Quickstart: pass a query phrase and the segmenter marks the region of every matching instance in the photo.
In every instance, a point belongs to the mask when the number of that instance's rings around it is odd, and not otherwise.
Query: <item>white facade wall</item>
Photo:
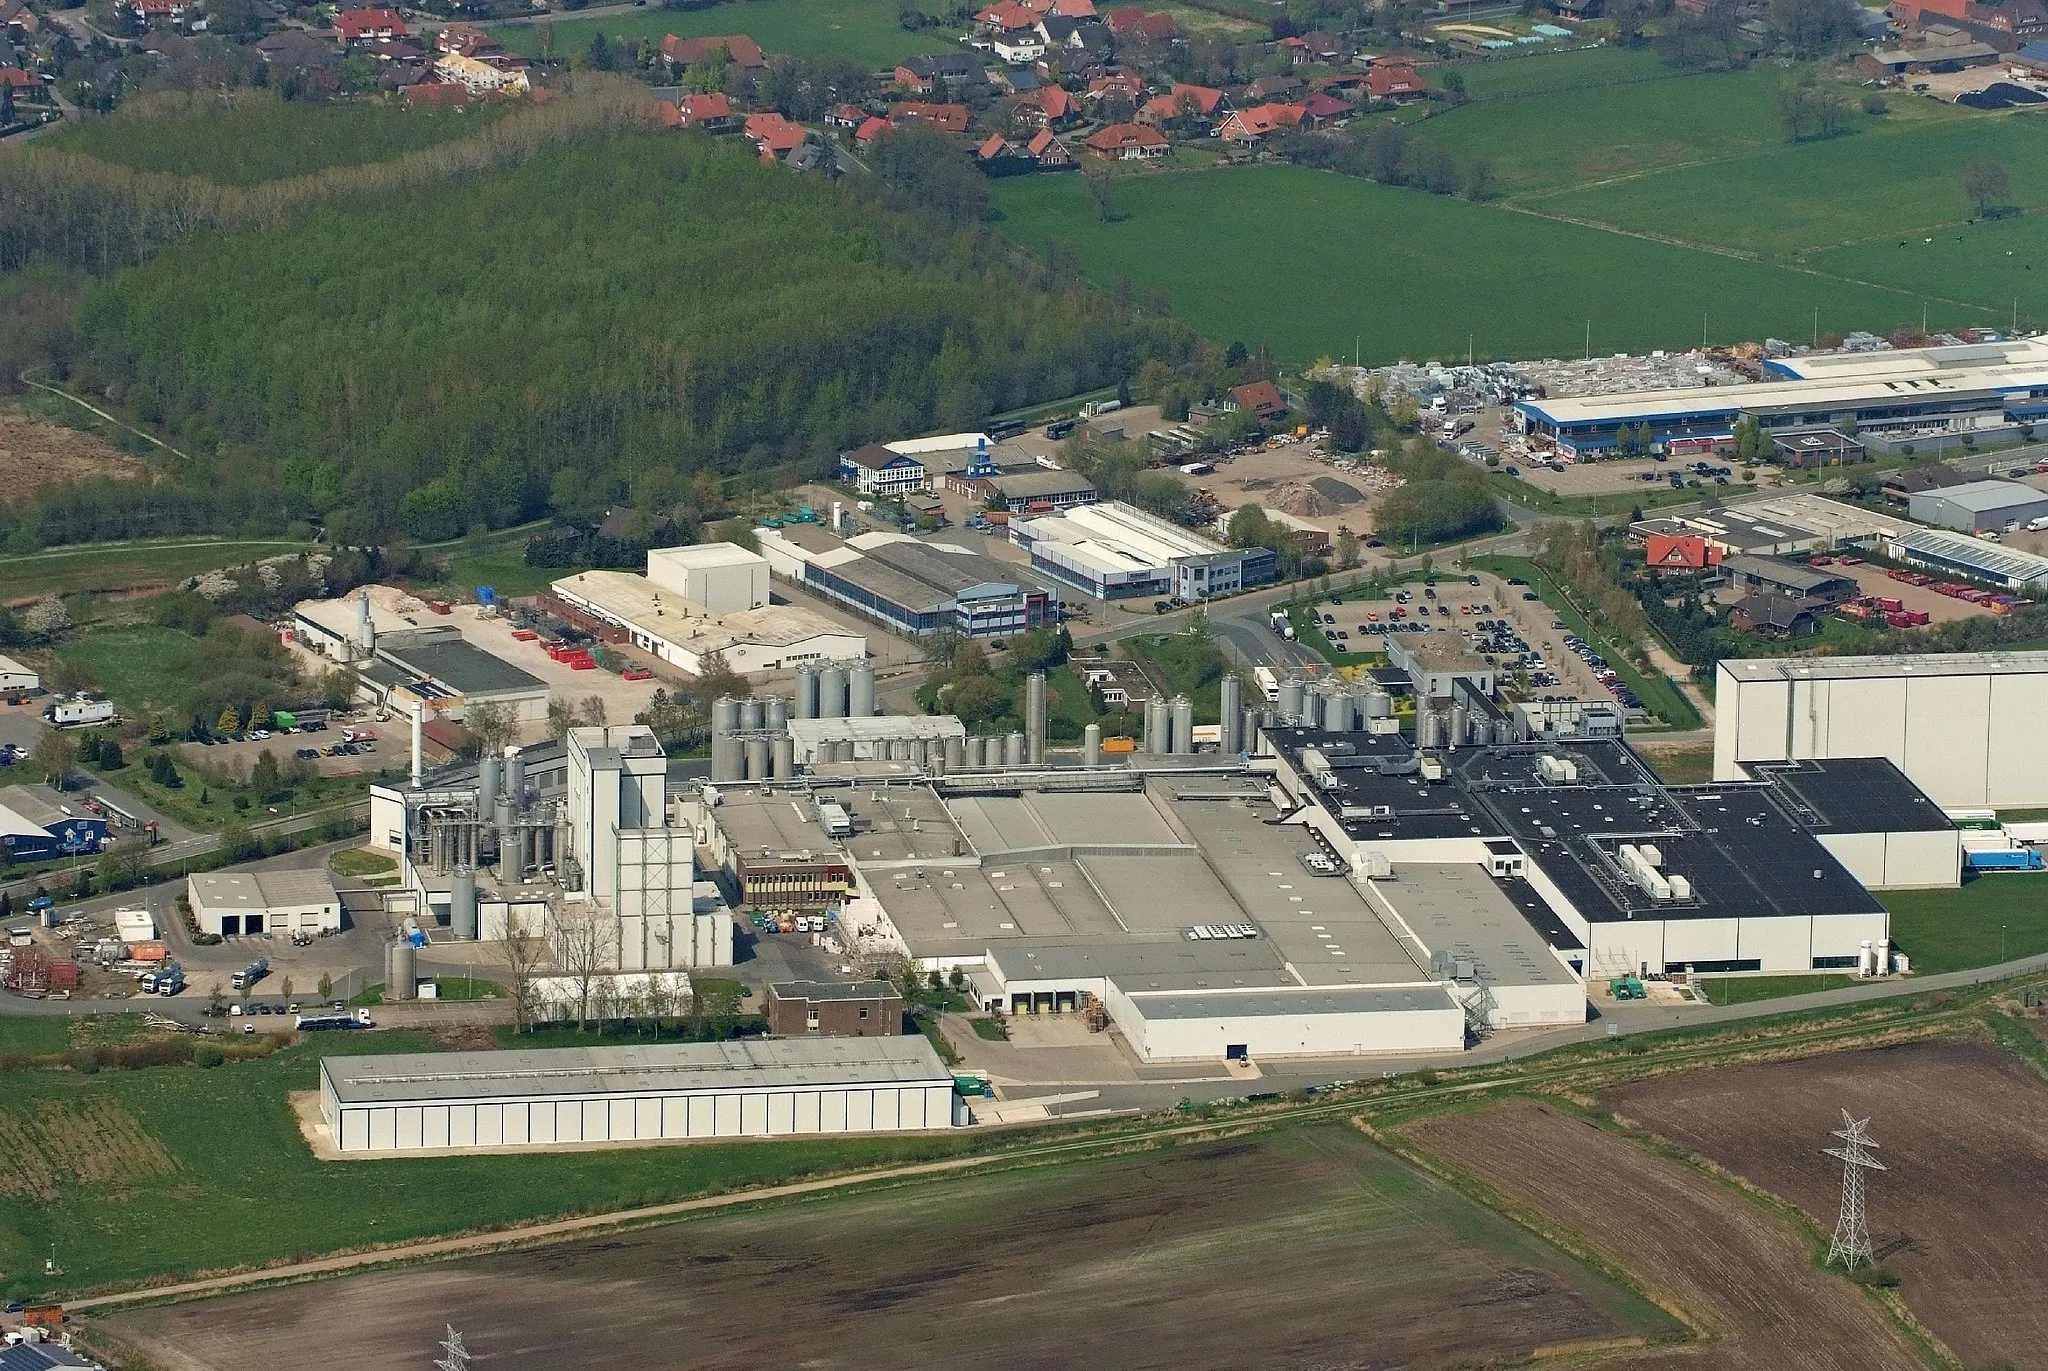
[[[249,932],[247,921],[252,915],[263,920],[261,931],[272,934],[338,932],[341,927],[339,898],[253,908],[236,905],[211,906],[193,889],[187,895],[201,933],[223,935],[222,916],[238,919],[236,933]]]
[[[9,657],[0,656],[0,690],[10,691],[35,692],[42,689],[41,677],[38,672]]]
[[[1960,884],[1962,856],[1961,832],[1953,829],[1920,832],[1816,835],[1818,841],[1867,889],[1957,888]]]
[[[1589,978],[1646,970],[1653,974],[1688,964],[1756,960],[1760,972],[1799,973],[1812,971],[1816,958],[1855,958],[1861,940],[1888,937],[1888,915],[1880,911],[1867,914],[1671,920],[1640,919],[1592,924],[1589,937]]]
[[[1718,684],[1714,776],[1720,782],[1746,779],[1743,762],[1886,756],[1941,806],[2019,808],[2048,804],[2048,748],[2030,743],[2048,710],[2048,662],[2038,672],[1972,672],[1926,665],[1916,674],[1908,658],[1894,674],[1856,677],[1745,675],[1741,663],[1721,663]]]
[[[1329,992],[1325,989],[1290,992],[1263,991],[1247,998],[1258,1005],[1242,1013],[1196,1018],[1146,1017],[1146,1006],[1177,998],[1172,992],[1125,993],[1111,983],[1105,1005],[1141,1061],[1224,1061],[1228,1047],[1244,1046],[1252,1059],[1305,1056],[1452,1053],[1464,1050],[1465,1013],[1446,991],[1433,987],[1442,1002],[1434,1008],[1375,1012],[1317,1012],[1313,1009]],[[1305,1007],[1302,1013],[1265,1013],[1275,994],[1300,993]],[[1227,1000],[1225,995],[1203,992],[1204,1001]]]
[[[1488,1026],[1496,1029],[1583,1024],[1586,1020],[1587,996],[1583,984],[1575,980],[1560,985],[1504,985],[1488,983],[1487,990],[1494,1002],[1487,1015]]]
[[[789,1088],[414,1102],[367,1105],[341,1105],[323,1077],[322,1111],[339,1151],[361,1156],[431,1149],[479,1149],[603,1142],[651,1142],[850,1133],[922,1131],[955,1127],[961,1120],[951,1084],[917,1083],[819,1089]]]
[[[659,587],[720,614],[760,608],[769,604],[770,565],[766,557],[729,543],[652,550],[648,553],[647,579]]]

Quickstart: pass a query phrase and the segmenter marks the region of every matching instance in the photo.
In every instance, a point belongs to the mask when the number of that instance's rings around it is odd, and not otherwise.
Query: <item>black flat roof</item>
[[[1837,833],[1889,833],[1947,831],[1955,826],[1942,809],[1886,757],[1830,759],[1767,766],[1751,765],[1752,773],[1784,792],[1783,799],[1810,831]],[[1686,790],[1711,791],[1713,786],[1694,786]]]

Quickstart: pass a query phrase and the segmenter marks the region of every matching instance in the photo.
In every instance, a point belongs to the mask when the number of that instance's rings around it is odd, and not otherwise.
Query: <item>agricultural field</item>
[[[1811,1233],[1680,1160],[1654,1154],[1634,1139],[1591,1122],[1559,1104],[1520,1098],[1475,1111],[1429,1118],[1400,1128],[1401,1139],[1454,1168],[1572,1250],[1597,1253],[1711,1343],[1670,1363],[1714,1371],[1920,1371],[1925,1365],[1910,1341],[1865,1291],[1814,1263]]]
[[[1803,1209],[1821,1231],[1831,1230],[1839,1201],[1840,1164],[1821,1153],[1844,1108],[1870,1122],[1886,1171],[1869,1178],[1867,1212],[1874,1247],[1909,1309],[1968,1367],[2037,1365],[2048,1336],[2048,1230],[2017,1218],[2048,1181],[2048,1089],[2034,1069],[1989,1045],[1930,1043],[1796,1061],[1662,1077],[1608,1091],[1599,1104]]]
[[[692,37],[745,33],[770,53],[844,57],[874,70],[890,68],[903,59],[923,53],[956,50],[956,33],[939,27],[908,31],[897,21],[900,6],[890,0],[749,0],[685,10],[649,8],[639,13],[591,19],[552,20],[552,52],[558,56],[581,53],[600,32],[609,40],[634,37],[658,42],[665,34]],[[545,25],[520,23],[492,26],[508,50],[532,55],[540,52]]]
[[[73,547],[25,555],[0,557],[0,602],[23,603],[49,594],[102,593],[164,589],[190,577],[222,567],[242,565],[263,558],[308,550],[306,544],[280,540],[240,541],[173,540]]]
[[[211,1069],[168,1067],[83,1074],[43,1070],[0,1073],[0,1296],[44,1294],[41,1258],[58,1243],[68,1291],[277,1261],[308,1251],[332,1251],[684,1197],[826,1170],[936,1157],[968,1150],[972,1140],[905,1137],[511,1156],[420,1159],[395,1165],[321,1163],[312,1157],[291,1115],[287,1094],[317,1089],[319,1055],[419,1050],[430,1045],[410,1035],[382,1032],[341,1037]],[[120,1143],[105,1153],[72,1145],[82,1129]],[[329,1355],[309,1342],[304,1355]]]
[[[68,120],[48,144],[139,171],[195,176],[226,185],[248,186],[325,169],[386,161],[472,133],[515,106],[483,106],[459,113],[407,111],[396,105],[330,104],[288,101],[262,91],[240,90],[230,103],[210,95],[168,95],[135,102],[116,114],[75,124]]]
[[[1266,343],[1289,365],[1361,350],[1369,363],[1433,356],[1499,357],[1577,355],[1590,317],[1594,350],[1606,352],[1686,345],[1709,315],[1717,337],[1804,336],[1817,305],[1835,326],[1888,327],[1919,311],[1918,293],[1827,279],[1763,264],[1326,173],[1271,165],[1117,179],[1114,222],[1104,222],[1080,178],[1018,177],[991,184],[1000,230],[1035,251],[1052,238],[1073,245],[1091,281],[1107,286],[1121,277],[1168,292],[1174,312],[1219,342]],[[1302,251],[1272,252],[1276,232]],[[1256,270],[1225,266],[1256,261]]]
[[[1192,1142],[1134,1155],[1022,1169],[708,1216],[586,1243],[116,1314],[94,1325],[152,1362],[192,1368],[323,1368],[342,1344],[362,1366],[424,1365],[450,1322],[484,1364],[545,1344],[553,1366],[849,1366],[857,1349],[885,1349],[892,1366],[964,1368],[1070,1367],[1079,1360],[1121,1368],[1213,1366],[1472,1366],[1517,1363],[1594,1339],[1670,1340],[1680,1330],[1658,1308],[1384,1152],[1345,1124],[1297,1127],[1225,1143]]]
[[[144,460],[116,446],[100,433],[63,424],[36,412],[33,402],[0,402],[0,487],[14,499],[43,486],[100,477],[139,479],[147,473]],[[10,585],[7,598],[14,598]]]

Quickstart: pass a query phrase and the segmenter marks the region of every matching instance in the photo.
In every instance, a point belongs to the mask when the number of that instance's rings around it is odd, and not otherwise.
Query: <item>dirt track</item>
[[[1663,1303],[1680,1311],[1714,1343],[1703,1355],[1675,1352],[1670,1364],[1731,1371],[1925,1371],[1923,1362],[1865,1293],[1812,1264],[1805,1239],[1793,1228],[1719,1183],[1680,1163],[1658,1157],[1623,1135],[1603,1130],[1557,1106],[1519,1098],[1482,1113],[1430,1118],[1401,1130],[1410,1141],[1485,1180],[1610,1258]]]
[[[1869,1120],[1887,1171],[1871,1178],[1868,1190],[1869,1225],[1877,1252],[1898,1278],[1907,1306],[1971,1368],[2006,1362],[2016,1368],[2048,1368],[2048,1235],[2041,1198],[2048,1190],[2048,1087],[2022,1063],[1987,1045],[1932,1043],[1781,1064],[1733,1068],[1651,1080],[1613,1091],[1602,1104],[1805,1209],[1823,1228],[1832,1228],[1839,1200],[1840,1164],[1820,1154],[1844,1107]]]

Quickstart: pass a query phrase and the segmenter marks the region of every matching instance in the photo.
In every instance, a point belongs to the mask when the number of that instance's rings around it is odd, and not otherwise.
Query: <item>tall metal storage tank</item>
[[[1027,752],[1024,734],[1020,731],[1009,733],[1004,740],[1003,764],[1007,767],[1021,767],[1026,764]]]
[[[759,699],[749,698],[740,702],[740,727],[742,731],[753,732],[762,730],[765,726],[765,702]]]
[[[849,673],[849,698],[846,716],[856,718],[869,718],[875,715],[875,673],[871,663],[862,661],[853,665]]]
[[[487,753],[479,758],[479,785],[477,809],[479,817],[488,818],[494,811],[497,799],[501,792],[502,760],[499,755]]]
[[[1219,718],[1221,733],[1221,751],[1227,757],[1236,755],[1243,751],[1241,719],[1242,710],[1240,678],[1233,674],[1225,674],[1220,683]]]
[[[1166,755],[1170,749],[1169,728],[1170,712],[1167,700],[1161,696],[1155,696],[1148,700],[1145,712],[1145,735],[1143,740],[1144,752],[1149,755]]]
[[[985,765],[985,739],[979,736],[971,736],[964,739],[964,765],[969,768],[980,769]]]
[[[740,755],[740,743],[733,734],[720,732],[713,735],[711,742],[711,779],[714,784],[725,784],[742,779],[743,764]]]
[[[1100,766],[1102,730],[1099,724],[1090,723],[1084,727],[1082,747],[1082,762],[1084,767],[1093,768]]]
[[[818,674],[819,705],[817,717],[829,719],[846,717],[847,691],[847,674],[844,667],[835,664],[824,667]]]
[[[712,714],[712,728],[714,735],[721,733],[731,733],[738,730],[740,717],[740,701],[733,697],[721,697],[714,702]]]
[[[1303,719],[1305,691],[1304,684],[1298,677],[1282,681],[1279,688],[1278,713],[1281,719],[1290,723],[1296,723]]]
[[[1040,767],[1044,765],[1048,730],[1045,673],[1038,671],[1030,674],[1026,679],[1025,722],[1027,741],[1027,760],[1031,766]]]
[[[1335,732],[1348,732],[1352,730],[1351,712],[1352,706],[1348,689],[1341,683],[1334,683],[1327,687],[1323,700],[1323,728]]]
[[[958,770],[967,765],[967,740],[963,737],[954,737],[950,736],[945,739],[944,748],[945,763],[947,770]]]
[[[508,748],[505,759],[503,793],[508,802],[515,817],[523,815],[526,807],[523,760],[515,750]]]
[[[785,734],[770,738],[770,778],[780,781],[792,779],[795,774],[794,739]]]
[[[415,950],[410,942],[402,938],[387,945],[385,967],[385,998],[396,1001],[410,1001],[417,996],[417,964]]]
[[[755,737],[745,740],[745,760],[746,774],[743,779],[751,781],[769,780],[769,740],[764,737]]]
[[[458,867],[453,874],[451,890],[450,919],[451,934],[456,939],[474,941],[478,936],[478,901],[475,874],[469,867]]]
[[[914,765],[922,769],[929,766],[930,756],[930,749],[928,741],[923,738],[915,738],[910,741],[909,761]]]
[[[1258,733],[1262,712],[1247,707],[1242,710],[1239,735],[1240,750],[1247,753],[1255,750],[1258,742]]]
[[[1191,701],[1186,696],[1176,696],[1171,705],[1171,750],[1177,754],[1191,754],[1194,750],[1192,733],[1193,723],[1193,709]]]
[[[901,738],[893,738],[886,741],[886,751],[887,760],[894,761],[907,761],[909,757],[909,744],[907,739]]]
[[[780,732],[786,730],[789,716],[789,701],[779,696],[771,696],[766,700],[764,725],[770,732]]]
[[[809,719],[817,717],[818,703],[818,677],[815,667],[806,665],[798,668],[795,678],[794,715],[797,719]]]
[[[1369,687],[1366,694],[1364,712],[1368,719],[1392,717],[1392,698],[1386,691],[1375,684]]]

